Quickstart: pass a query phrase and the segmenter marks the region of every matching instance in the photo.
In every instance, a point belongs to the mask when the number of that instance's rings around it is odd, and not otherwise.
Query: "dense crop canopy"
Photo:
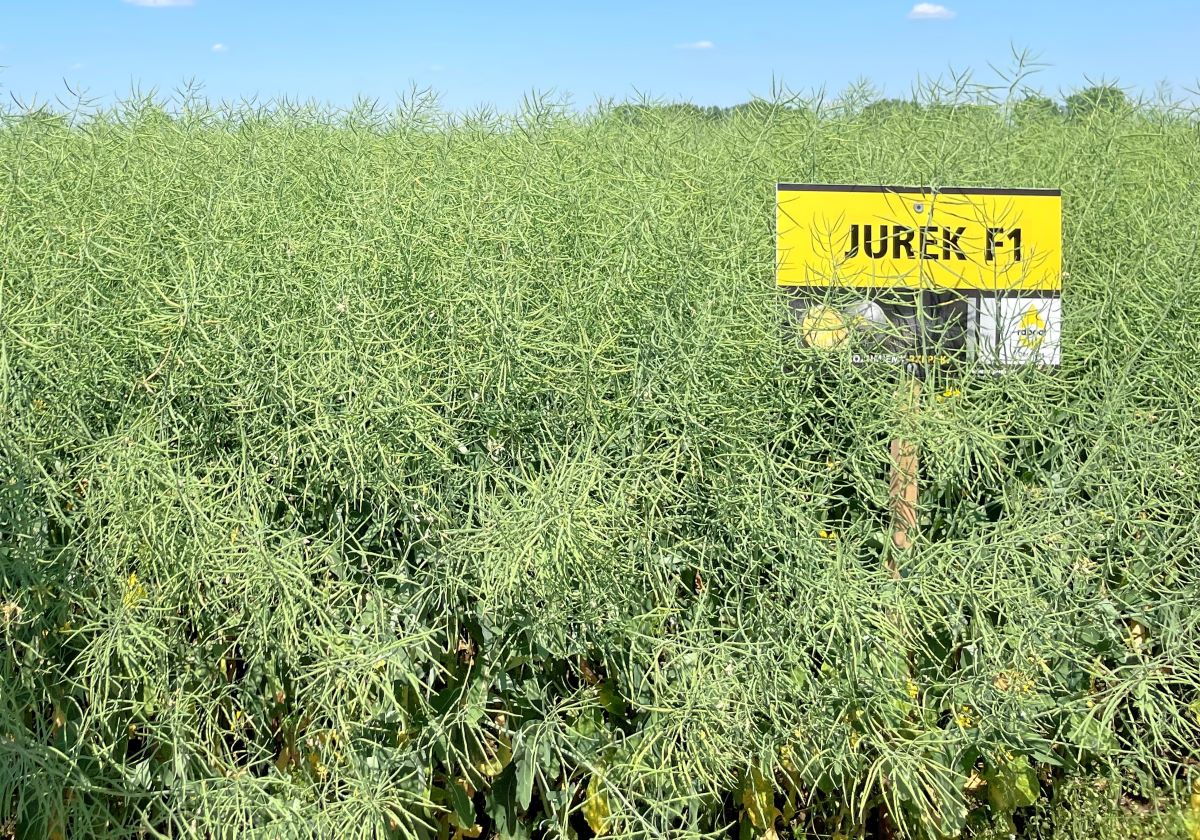
[[[644,107],[577,118],[534,106],[515,119],[434,120],[426,113],[329,121],[313,113],[126,110],[67,125],[52,115],[9,115],[0,134],[0,822],[27,836],[257,835],[474,836],[474,825],[509,836],[704,834],[738,820],[747,832],[846,830],[884,816],[908,831],[954,835],[972,815],[1005,819],[1081,762],[1123,768],[1157,785],[1178,778],[1200,739],[1200,336],[1199,135],[1189,117],[1162,110],[1023,113],[1018,107],[925,105],[896,109],[762,107],[717,117]],[[1065,222],[1065,323],[1061,369],[930,379],[916,413],[905,412],[894,373],[855,369],[836,353],[819,362],[781,330],[784,308],[773,278],[774,181],[1061,187]],[[901,432],[921,447],[920,533],[910,552],[889,552],[888,441]]]

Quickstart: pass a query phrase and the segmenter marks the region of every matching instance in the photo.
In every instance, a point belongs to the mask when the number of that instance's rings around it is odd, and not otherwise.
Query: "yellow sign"
[[[1061,291],[1062,253],[1061,193],[1052,189],[923,188],[838,185],[778,184],[776,193],[777,253],[777,283],[781,286],[986,290],[1017,290],[1055,292]]]

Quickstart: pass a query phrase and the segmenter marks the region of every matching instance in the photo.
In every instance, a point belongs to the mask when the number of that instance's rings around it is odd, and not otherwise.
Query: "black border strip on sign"
[[[781,183],[776,184],[777,191],[816,191],[882,193],[908,194],[912,193],[957,195],[964,194],[1032,196],[1061,196],[1061,189],[1053,188],[1002,188],[944,187],[938,188],[878,185],[826,184]]]

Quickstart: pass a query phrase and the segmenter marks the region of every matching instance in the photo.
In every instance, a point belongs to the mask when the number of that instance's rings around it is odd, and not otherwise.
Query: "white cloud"
[[[193,5],[194,0],[124,0],[125,3],[137,6],[158,8],[167,7],[176,7],[189,6]]]
[[[213,44],[210,50],[215,53],[225,53],[229,51],[229,47],[223,43],[218,42]]]
[[[945,6],[938,4],[925,2],[921,2],[914,5],[908,14],[908,18],[914,20],[947,20],[955,17],[956,13]]]
[[[700,50],[714,49],[715,45],[711,40],[700,40],[694,42],[677,45],[679,49]]]

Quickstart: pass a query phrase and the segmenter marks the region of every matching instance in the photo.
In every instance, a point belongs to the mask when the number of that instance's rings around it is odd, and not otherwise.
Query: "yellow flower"
[[[971,707],[967,705],[963,705],[960,712],[956,715],[955,719],[959,726],[963,728],[971,728],[974,724],[974,720],[971,715]]]
[[[314,750],[310,750],[307,755],[307,760],[310,770],[318,779],[323,780],[328,776],[328,769],[321,759],[318,753]]]
[[[124,605],[128,608],[132,608],[141,600],[146,597],[147,592],[145,586],[139,582],[135,571],[128,576],[126,590],[123,597]]]
[[[1035,684],[1029,677],[1017,671],[1004,671],[997,674],[993,681],[994,686],[998,691],[1006,692],[1011,690],[1023,694],[1031,693]]]
[[[820,539],[833,541],[838,539],[836,531],[821,529],[818,535]]]
[[[906,692],[909,697],[914,700],[916,699],[919,693],[919,686],[912,679],[906,679]]]
[[[240,527],[236,526],[231,530],[230,539],[230,544],[234,546],[237,542],[240,533]]]

